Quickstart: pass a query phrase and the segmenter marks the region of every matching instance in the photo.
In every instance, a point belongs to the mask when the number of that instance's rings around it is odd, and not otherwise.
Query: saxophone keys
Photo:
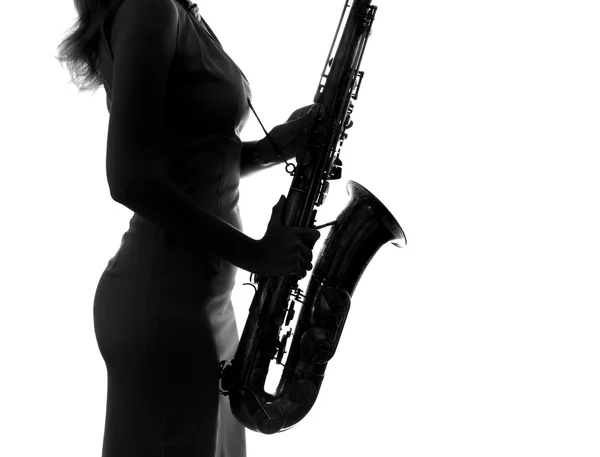
[[[311,156],[310,152],[305,149],[302,149],[296,156],[296,160],[298,165],[300,165],[304,166],[310,163],[312,157]]]
[[[219,393],[224,396],[229,396],[229,389],[231,385],[232,379],[232,369],[233,359],[231,360],[223,360],[219,362]]]
[[[330,171],[329,178],[329,179],[333,180],[340,179],[342,174],[342,161],[338,158],[340,157],[336,157]]]
[[[248,285],[254,288],[255,294],[258,290],[256,284],[258,284],[258,280],[255,280],[255,282],[249,283],[251,282],[243,283],[243,285]]]
[[[292,300],[286,317],[285,324],[287,326],[289,326],[295,315],[294,303],[296,303]]]
[[[321,206],[325,201],[328,195],[329,189],[330,186],[329,181],[325,181],[323,184],[319,197],[317,201],[317,206]]]
[[[286,345],[287,347],[287,342],[289,338],[292,334],[291,330],[288,330],[288,331],[282,338],[278,345],[278,350],[276,358],[276,362],[279,364],[282,364],[282,360],[284,355],[287,351],[285,351]]]

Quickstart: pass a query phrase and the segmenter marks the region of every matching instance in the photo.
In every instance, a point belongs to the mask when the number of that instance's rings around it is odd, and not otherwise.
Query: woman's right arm
[[[113,90],[107,142],[106,173],[112,198],[166,231],[177,234],[185,239],[193,246],[212,253],[245,270],[252,271],[252,262],[257,256],[258,242],[198,205],[194,198],[166,176],[166,165],[160,146],[163,142],[167,79],[176,50],[178,27],[178,10],[171,0],[127,0],[120,8],[114,19],[111,36],[114,57]]]

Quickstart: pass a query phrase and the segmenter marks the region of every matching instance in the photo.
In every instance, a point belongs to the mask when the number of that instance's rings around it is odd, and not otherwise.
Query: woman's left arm
[[[243,145],[241,155],[240,174],[242,179],[243,178],[250,176],[259,171],[261,171],[279,164],[283,163],[284,159],[280,157],[275,153],[273,148],[265,145],[268,140],[265,136],[262,140],[243,142]],[[290,160],[291,158],[285,157],[285,160]]]
[[[241,178],[247,177],[257,172],[294,159],[303,150],[304,144],[308,138],[309,128],[315,120],[323,120],[323,111],[319,104],[312,104],[296,110],[285,123],[275,127],[269,132],[272,142],[266,137],[256,141],[244,142],[241,155]],[[277,145],[276,149],[273,143]]]

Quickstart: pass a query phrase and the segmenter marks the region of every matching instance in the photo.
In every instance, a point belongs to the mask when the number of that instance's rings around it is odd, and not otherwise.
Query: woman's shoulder
[[[122,21],[126,20],[136,24],[153,23],[157,20],[161,20],[161,17],[172,18],[179,15],[177,5],[179,4],[177,0],[117,0],[112,7],[111,15],[116,19],[118,18]]]
[[[110,29],[110,41],[116,59],[120,51],[126,54],[130,51],[146,53],[143,48],[159,53],[165,49],[169,49],[173,46],[177,39],[179,12],[175,4],[175,0],[123,0],[114,15]]]

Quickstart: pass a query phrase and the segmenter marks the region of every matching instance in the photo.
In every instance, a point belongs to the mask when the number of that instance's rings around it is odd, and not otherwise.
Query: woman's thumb
[[[280,211],[283,207],[283,205],[285,202],[285,196],[283,195],[282,194],[278,202],[274,205],[273,209],[274,211],[276,210]]]
[[[322,109],[322,105],[318,103],[315,103],[310,109],[307,114],[306,116],[307,120],[313,118],[317,116],[320,118],[324,117],[323,116]]]
[[[276,204],[275,204],[272,210],[271,223],[275,221],[280,224],[283,217],[283,206],[285,202],[285,198],[283,194]]]

